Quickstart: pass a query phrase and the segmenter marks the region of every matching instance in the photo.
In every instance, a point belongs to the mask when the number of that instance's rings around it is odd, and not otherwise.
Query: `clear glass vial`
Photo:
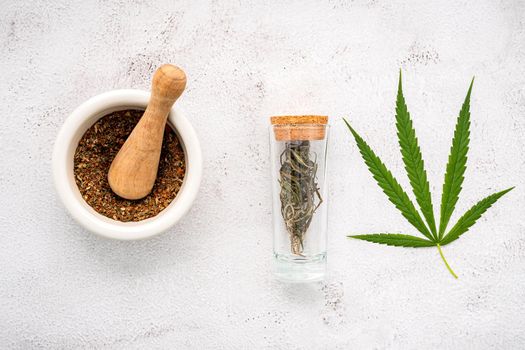
[[[326,273],[327,219],[328,193],[326,189],[326,164],[328,129],[328,117],[306,115],[302,116],[283,116],[271,117],[270,136],[270,148],[272,179],[273,209],[273,249],[274,253],[273,270],[276,277],[280,280],[288,282],[309,282],[322,280]]]

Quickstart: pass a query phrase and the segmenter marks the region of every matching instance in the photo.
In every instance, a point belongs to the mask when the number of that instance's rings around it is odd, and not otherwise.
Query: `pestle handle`
[[[184,91],[186,84],[186,76],[183,70],[173,65],[166,64],[157,69],[153,77],[151,98],[143,115],[114,159],[110,167],[108,174],[109,185],[114,192],[121,197],[131,200],[141,199],[150,193],[156,180],[165,127],[168,115],[172,106]]]

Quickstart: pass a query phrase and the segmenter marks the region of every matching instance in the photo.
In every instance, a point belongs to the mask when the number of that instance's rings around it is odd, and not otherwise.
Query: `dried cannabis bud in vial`
[[[281,212],[287,230],[290,236],[291,252],[297,255],[302,255],[304,238],[312,220],[314,213],[323,201],[321,197],[316,177],[318,165],[317,164],[317,155],[310,152],[310,141],[303,140],[285,142],[285,148],[280,157],[280,190]]]

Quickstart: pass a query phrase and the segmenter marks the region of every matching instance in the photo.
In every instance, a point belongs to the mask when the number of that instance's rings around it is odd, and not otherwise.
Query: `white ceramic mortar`
[[[67,118],[58,135],[54,148],[52,165],[55,186],[60,198],[71,215],[75,220],[88,230],[101,236],[122,240],[134,240],[147,238],[164,232],[180,220],[189,210],[197,195],[202,176],[202,155],[198,138],[192,126],[177,107],[173,106],[168,117],[168,123],[172,126],[181,142],[185,154],[186,166],[186,173],[181,187],[176,197],[164,210],[154,217],[137,222],[122,222],[111,219],[98,213],[85,202],[81,195],[74,178],[73,165],[75,150],[82,136],[98,119],[114,111],[135,108],[146,109],[151,93],[145,91],[128,89],[111,91],[96,96],[83,103]]]

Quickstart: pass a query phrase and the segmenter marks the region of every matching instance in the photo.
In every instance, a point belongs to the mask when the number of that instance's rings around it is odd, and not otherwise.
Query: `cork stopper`
[[[321,140],[325,138],[326,130],[326,125],[328,121],[328,116],[310,115],[298,115],[296,116],[272,116],[270,119],[273,126],[275,137],[277,141],[287,141],[310,140]]]

